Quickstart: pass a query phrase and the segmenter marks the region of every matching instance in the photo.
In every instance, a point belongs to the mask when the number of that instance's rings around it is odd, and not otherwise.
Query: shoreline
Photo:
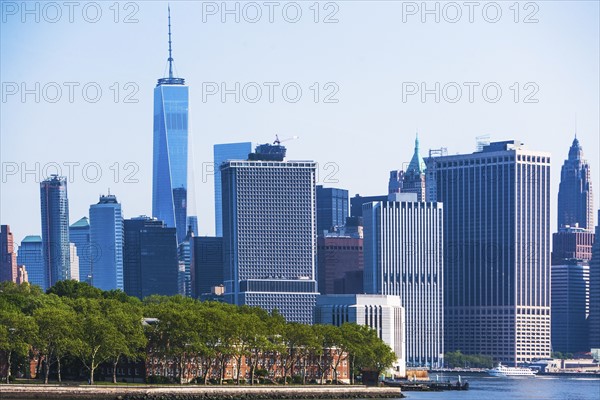
[[[232,387],[187,386],[163,386],[157,385],[135,386],[90,386],[86,385],[78,386],[4,384],[0,386],[1,400],[65,399],[82,400],[192,400],[200,399],[205,400],[260,400],[275,399],[279,400],[294,399],[342,399],[359,398],[363,399],[374,398],[400,398],[405,397],[398,388],[383,387],[349,386],[332,386],[324,387],[316,385],[303,387],[291,386],[284,387],[280,386],[254,387],[250,386]]]

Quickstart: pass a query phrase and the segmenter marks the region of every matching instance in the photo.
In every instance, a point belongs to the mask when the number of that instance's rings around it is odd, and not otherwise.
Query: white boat
[[[538,371],[529,368],[519,367],[511,367],[503,366],[500,362],[497,367],[493,369],[488,370],[487,373],[492,376],[498,377],[527,376],[535,376]]]

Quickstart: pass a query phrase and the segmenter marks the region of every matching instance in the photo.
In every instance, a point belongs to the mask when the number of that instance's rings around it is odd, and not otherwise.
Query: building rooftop
[[[80,220],[79,220],[71,225],[70,224],[70,228],[86,228],[90,226],[88,217],[83,216]]]
[[[26,243],[41,242],[42,240],[41,236],[37,235],[28,235],[23,239],[21,243]]]

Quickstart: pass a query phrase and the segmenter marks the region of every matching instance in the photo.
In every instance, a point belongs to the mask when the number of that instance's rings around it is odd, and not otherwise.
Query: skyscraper
[[[348,191],[344,189],[332,188],[325,188],[321,185],[317,185],[316,190],[317,218],[317,234],[322,236],[324,231],[329,230],[335,227],[340,227],[344,225],[349,214],[349,202]]]
[[[93,264],[92,285],[103,290],[124,289],[123,276],[123,221],[121,205],[117,200],[116,196],[110,194],[106,195],[101,195],[97,204],[91,205],[89,209],[90,221],[90,239],[98,253],[94,260]]]
[[[44,292],[48,289],[42,249],[42,237],[35,235],[28,235],[22,241],[18,250],[17,261],[18,265],[25,265],[28,275],[29,283],[33,285],[37,285],[41,287]]]
[[[227,161],[221,165],[223,212],[223,242],[225,262],[224,276],[226,300],[232,304],[258,306],[269,311],[276,308],[288,321],[311,323],[317,294],[315,267],[316,261],[316,218],[315,195],[316,162],[308,161],[283,161],[286,147],[280,146],[262,145],[257,147],[256,153],[251,154],[248,161]]]
[[[224,162],[230,160],[245,160],[248,158],[248,154],[252,152],[252,142],[242,142],[239,143],[215,144],[213,148],[214,158],[214,187],[215,209],[215,234],[218,238],[223,236],[222,207],[222,197],[221,174],[220,166]]]
[[[163,221],[167,227],[177,228],[177,239],[178,243],[184,239],[187,231],[187,180],[188,158],[188,105],[189,94],[188,89],[183,78],[174,77],[171,44],[170,8],[169,11],[169,55],[168,59],[169,71],[169,77],[159,79],[154,91],[154,119],[153,142],[153,179],[152,208],[153,216]]]
[[[192,268],[191,272],[193,297],[198,298],[210,292],[212,287],[223,284],[223,237],[193,237]]]
[[[491,142],[479,152],[463,155],[442,156],[428,159],[435,174],[435,191],[430,194],[444,204],[444,271],[445,351],[460,350],[464,353],[489,355],[506,364],[516,364],[550,356],[550,154],[526,150],[519,141]]]
[[[557,265],[553,264],[551,268],[551,323],[552,333],[551,338],[553,351],[567,353],[585,352],[589,351],[588,342],[588,336],[586,319],[589,314],[589,264],[585,261],[570,259]]]
[[[592,258],[590,262],[590,304],[589,327],[589,347],[595,349],[600,349],[600,210],[598,210],[598,221],[595,230],[595,237],[592,249]]]
[[[142,299],[152,294],[165,295],[174,295],[178,293],[178,267],[176,233],[175,228],[167,228],[162,221],[152,218],[142,216],[135,218],[124,220],[124,287],[127,294]]]
[[[586,160],[583,159],[583,150],[577,138],[575,137],[569,150],[568,157],[562,166],[558,197],[558,228],[569,226],[573,227],[577,226],[591,232],[594,226],[593,205],[593,198],[590,167]]]
[[[362,206],[367,203],[381,201],[388,201],[388,195],[368,196],[361,196],[357,194],[350,199],[350,205],[351,217],[363,217],[363,211]]]
[[[324,236],[319,236],[317,240],[317,248],[318,288],[320,293],[324,295],[329,294],[355,294],[364,293],[362,276],[364,267],[363,246],[363,237],[331,233]]]
[[[443,363],[444,344],[443,283],[443,209],[441,203],[417,202],[417,193],[398,194],[398,201],[375,202],[363,204],[364,236],[364,287],[365,293],[400,296],[406,317],[406,358],[407,366],[422,367],[441,367]]]
[[[41,205],[42,245],[44,263],[46,272],[45,277],[47,281],[45,287],[53,286],[57,281],[71,279],[70,268],[69,213],[66,178],[53,175],[40,183]]]
[[[178,256],[178,271],[179,275],[178,282],[178,286],[179,294],[190,297],[192,296],[192,283],[191,279],[193,243],[194,233],[191,226],[189,226],[185,239],[179,243],[177,252]]]
[[[99,253],[97,248],[91,244],[90,237],[90,226],[88,218],[84,216],[76,222],[70,225],[69,230],[69,236],[70,242],[75,244],[77,250],[77,254],[79,258],[79,281],[91,284],[92,272],[92,256],[98,256]]]
[[[0,281],[11,281],[16,283],[18,279],[18,270],[13,236],[9,225],[0,225]]]

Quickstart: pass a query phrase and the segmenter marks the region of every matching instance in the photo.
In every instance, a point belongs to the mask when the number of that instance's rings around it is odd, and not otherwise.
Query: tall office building
[[[75,244],[77,249],[77,254],[79,258],[79,281],[91,284],[92,272],[92,256],[98,256],[99,252],[96,246],[92,246],[90,239],[90,228],[89,219],[85,216],[76,222],[70,225],[69,230],[69,236],[70,242]]]
[[[24,265],[27,270],[29,283],[33,285],[37,285],[41,287],[44,292],[48,289],[42,249],[42,237],[35,235],[29,235],[22,240],[18,250],[17,261],[18,265]]]
[[[593,200],[590,165],[583,158],[583,150],[577,138],[575,137],[569,150],[568,157],[562,166],[558,197],[558,228],[568,226],[575,227],[577,226],[591,232],[594,226],[593,205]]]
[[[94,260],[93,264],[92,285],[103,290],[124,289],[123,266],[123,219],[121,205],[117,200],[116,196],[109,194],[99,196],[99,202],[90,206],[89,210],[90,220],[90,238],[91,242],[98,253]]]
[[[315,311],[315,323],[339,326],[347,322],[368,326],[376,331],[379,338],[387,344],[396,354],[397,359],[394,364],[396,376],[406,377],[406,344],[407,326],[404,307],[399,296],[387,295],[357,294],[355,295],[324,295],[318,296]]]
[[[285,146],[264,144],[256,147],[256,153],[251,154],[248,161],[227,161],[221,165],[223,213],[223,242],[225,262],[224,276],[226,300],[232,304],[258,306],[269,311],[276,308],[288,321],[311,323],[317,294],[316,273],[316,217],[315,194],[316,163],[311,161],[284,161]]]
[[[70,274],[68,279],[72,280],[79,281],[79,258],[77,254],[77,250],[75,244],[73,243],[69,243],[69,247],[70,267],[69,272]]]
[[[551,330],[552,350],[565,353],[589,352],[587,324],[586,319],[589,314],[589,265],[584,261],[572,259],[564,260],[562,264],[558,265],[553,264],[551,268]]]
[[[349,214],[349,202],[348,191],[344,189],[332,188],[325,188],[321,185],[316,186],[317,227],[317,234],[322,236],[324,232],[344,225]]]
[[[223,237],[193,237],[191,279],[192,293],[193,298],[199,298],[203,295],[210,293],[213,287],[223,284],[223,270],[224,266],[223,261]]]
[[[41,205],[42,247],[46,273],[45,274],[47,281],[45,287],[50,287],[60,280],[66,280],[71,278],[70,267],[69,213],[66,178],[54,175],[40,183]]]
[[[154,91],[153,165],[153,179],[152,208],[153,216],[164,222],[167,227],[177,228],[177,243],[181,242],[185,237],[187,230],[187,192],[188,152],[188,115],[189,93],[184,78],[174,77],[171,44],[171,26],[169,9],[169,56],[168,60],[169,72],[168,77],[159,79]]]
[[[550,154],[526,150],[519,141],[492,142],[473,154],[429,157],[427,169],[435,170],[435,199],[444,203],[444,272],[445,350],[488,355],[501,362],[512,365],[550,356]]]
[[[125,293],[142,299],[152,294],[165,295],[174,295],[178,293],[178,267],[176,229],[165,226],[163,222],[153,218],[143,216],[124,220],[124,242],[123,253],[124,263],[123,268]]]
[[[213,146],[214,162],[214,188],[215,210],[215,234],[218,238],[223,236],[222,207],[222,197],[221,174],[220,166],[224,162],[230,160],[246,160],[252,151],[252,142],[241,142],[239,143],[216,144]]]
[[[589,346],[593,349],[600,349],[600,210],[598,210],[598,220],[595,230],[595,238],[592,250],[592,258],[590,262],[589,272],[590,276],[590,312],[588,321],[589,325]]]
[[[9,225],[0,225],[0,281],[11,281],[16,283],[18,279],[18,269],[15,249],[14,248],[14,238]]]
[[[363,205],[364,233],[364,287],[365,293],[400,296],[406,317],[406,358],[407,366],[422,367],[441,367],[443,363],[444,346],[443,281],[443,208],[441,203],[417,202],[417,194],[398,194],[398,201],[374,202]]]

